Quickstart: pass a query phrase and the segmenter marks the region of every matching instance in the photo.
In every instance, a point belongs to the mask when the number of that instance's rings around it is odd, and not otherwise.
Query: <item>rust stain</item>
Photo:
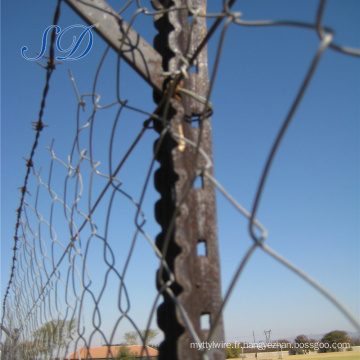
[[[182,139],[184,136],[182,124],[178,124],[179,134],[182,138],[179,139],[179,146],[178,146],[180,151],[182,152],[184,151],[186,146],[186,142]]]

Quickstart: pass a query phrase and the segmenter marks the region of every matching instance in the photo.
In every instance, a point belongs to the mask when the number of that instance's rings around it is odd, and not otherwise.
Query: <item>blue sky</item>
[[[257,216],[269,232],[267,244],[310,275],[337,297],[359,319],[360,314],[359,239],[359,181],[360,59],[327,49],[278,151],[267,181]],[[211,100],[215,110],[213,120],[215,177],[241,205],[250,211],[265,162],[276,135],[290,108],[319,45],[318,37],[313,30],[288,27],[242,27],[232,24],[228,30]],[[20,192],[26,169],[23,157],[28,157],[35,133],[31,128],[31,121],[36,121],[45,80],[45,71],[33,62],[24,60],[19,51],[26,44],[29,58],[39,51],[43,32],[52,23],[55,1],[39,0],[33,3],[22,0],[15,2],[2,2],[1,17],[1,289],[3,294],[9,277],[15,224]],[[354,331],[353,327],[333,305],[304,281],[258,249],[253,255],[237,284],[224,313],[226,340],[252,340],[252,331],[261,339],[264,330],[272,329],[272,339],[302,334],[317,334],[337,329]],[[35,159],[35,168],[43,167],[42,176],[48,177],[50,158],[48,148],[53,138],[56,156],[66,162],[75,137],[77,101],[67,69],[72,71],[80,94],[91,92],[96,69],[105,48],[103,41],[95,34],[93,49],[82,60],[62,63],[54,72],[43,120],[48,126],[42,132]],[[219,193],[217,197],[222,288],[225,292],[243,255],[251,245],[247,220]],[[143,236],[136,244],[134,257],[126,274],[132,306],[130,316],[143,328],[156,294],[154,280],[158,262],[146,240]],[[316,15],[317,1],[238,1],[233,9],[242,12],[245,20],[293,20],[314,23]],[[334,30],[334,41],[339,44],[360,48],[360,5],[358,1],[328,1],[324,16],[324,25]],[[151,159],[156,133],[148,131],[118,177],[123,181],[123,189],[138,200]],[[114,234],[112,246],[121,269],[135,231],[134,220],[135,209],[125,197],[117,197],[113,206],[120,209],[109,226],[109,233]],[[153,111],[152,91],[126,64],[122,64],[120,98],[129,100],[129,104],[149,112]],[[113,163],[124,153],[139,131],[146,117],[125,109],[115,132],[118,136],[113,145]],[[117,108],[101,111],[102,117],[95,124],[94,157],[102,161],[100,169],[107,170],[110,132]],[[116,57],[110,53],[101,71],[97,94],[101,94],[100,104],[108,104],[115,100],[116,79]],[[100,245],[91,240],[89,250],[89,274],[95,284],[103,280],[105,269]],[[147,216],[146,231],[153,239],[160,230],[153,217],[153,204],[159,198],[151,182],[144,201],[144,210]],[[154,33],[151,17],[141,16],[134,22],[134,28],[151,43]],[[56,162],[51,184],[59,195],[63,194],[66,171]],[[73,24],[85,24],[63,3],[59,23],[61,29]],[[67,224],[56,206],[57,234],[60,240],[68,238]],[[212,71],[219,38],[219,31],[208,44],[209,66]],[[100,232],[104,231],[105,213],[111,197],[106,197],[96,216]],[[49,218],[50,199],[44,192],[39,195],[39,209]],[[116,306],[113,287],[107,285],[104,309]],[[124,320],[117,330],[115,338],[132,329],[128,322]],[[91,102],[88,98],[86,112],[80,114],[80,123],[84,125],[91,110]],[[114,314],[104,311],[102,321],[109,329]],[[220,12],[222,1],[208,4],[209,12]],[[92,187],[95,195],[103,182],[99,178]],[[30,189],[29,203],[35,196],[35,181]],[[110,5],[118,10],[123,2],[109,1]],[[124,17],[129,19],[133,11],[131,7]],[[119,281],[112,274],[108,283]],[[60,248],[55,247],[55,257],[60,255]],[[89,184],[84,174],[84,189]]]

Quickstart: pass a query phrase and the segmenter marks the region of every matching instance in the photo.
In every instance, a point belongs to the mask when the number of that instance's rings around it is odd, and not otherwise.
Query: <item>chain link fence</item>
[[[88,69],[93,85],[86,90],[83,80],[70,70],[65,74],[73,87],[77,105],[69,122],[72,130],[47,141],[46,149],[38,146],[52,120],[47,117],[47,100],[54,70],[67,65],[55,60],[57,32],[52,28],[48,58],[39,60],[46,74],[38,120],[32,123],[36,135],[29,157],[25,159],[26,175],[20,190],[20,204],[17,211],[11,272],[3,301],[1,325],[2,359],[55,359],[96,358],[94,352],[79,353],[80,349],[108,346],[107,358],[121,358],[117,348],[108,347],[123,342],[124,332],[133,332],[143,346],[143,357],[152,358],[147,345],[151,337],[149,330],[156,327],[156,320],[164,334],[158,358],[215,359],[225,358],[225,349],[191,349],[189,344],[215,340],[219,343],[225,342],[223,312],[255,251],[259,250],[284,266],[283,272],[291,270],[335,305],[356,329],[360,329],[358,322],[334,296],[297,266],[274,250],[266,241],[268,232],[258,216],[265,187],[279,147],[308,89],[326,51],[334,51],[345,57],[360,57],[360,51],[335,43],[333,32],[322,23],[327,1],[320,1],[311,23],[291,21],[247,20],[246,14],[232,9],[237,1],[218,1],[216,13],[205,12],[206,2],[185,0],[163,1],[131,1],[113,5],[122,9],[114,11],[102,6],[103,2],[82,0],[68,3],[73,7],[80,3],[88,14],[96,10],[113,19],[122,31],[119,48],[114,52],[106,34],[101,35],[109,43],[96,69]],[[267,154],[264,168],[259,177],[251,208],[246,209],[236,195],[227,190],[214,169],[217,145],[213,157],[210,117],[221,113],[221,105],[211,97],[216,87],[228,31],[239,31],[239,46],[241,46],[240,31],[243,27],[295,29],[313,34],[318,39],[309,67]],[[226,240],[217,235],[215,192],[219,203],[228,203],[235,213],[246,219],[250,241],[244,253],[239,256],[235,272],[222,293],[220,286],[220,273],[229,265],[224,262],[219,267],[218,240],[220,248]],[[155,48],[161,55],[162,69],[147,67],[154,54],[141,51],[141,39],[136,46],[130,30],[132,25],[148,19],[156,26]],[[153,87],[156,106],[151,103],[152,92],[139,93],[145,80]],[[63,2],[58,1],[52,24],[60,24]],[[129,83],[126,73],[130,70],[125,61],[138,72]],[[229,177],[233,176],[235,163],[229,158]],[[210,55],[210,77],[207,77],[207,50]],[[60,107],[69,108],[68,104],[58,95]],[[153,220],[153,207],[156,202],[156,218],[159,225]],[[143,60],[134,60],[137,50]],[[153,178],[159,194],[153,192]],[[124,24],[122,16],[130,20]]]

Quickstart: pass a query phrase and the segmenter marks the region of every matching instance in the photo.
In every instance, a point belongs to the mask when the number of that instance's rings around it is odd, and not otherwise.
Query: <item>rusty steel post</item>
[[[212,135],[211,122],[204,101],[208,97],[209,83],[206,46],[199,54],[191,72],[187,70],[187,75],[178,74],[177,70],[184,66],[192,66],[186,62],[196,50],[206,35],[206,18],[198,16],[191,18],[187,6],[188,0],[157,0],[152,3],[157,10],[173,7],[182,9],[162,13],[156,16],[155,25],[159,32],[154,41],[154,47],[163,57],[163,68],[170,74],[174,74],[164,86],[164,92],[168,94],[166,101],[154,94],[155,101],[159,104],[158,114],[164,121],[155,123],[156,130],[162,135],[155,145],[157,159],[161,165],[155,175],[155,186],[162,196],[156,205],[156,217],[163,230],[157,237],[156,243],[161,251],[169,269],[167,271],[162,264],[157,277],[158,290],[163,293],[163,302],[158,309],[158,325],[164,332],[165,339],[160,346],[159,360],[188,360],[203,359],[205,352],[209,359],[225,359],[225,348],[201,351],[190,343],[206,341],[210,330],[212,334],[209,343],[225,344],[222,317],[218,317],[217,324],[213,322],[220,309],[222,301],[221,293],[217,230],[215,190],[214,186],[202,172],[205,166],[205,158],[198,152],[200,147],[212,161]],[[192,5],[204,14],[206,10],[206,0],[193,0]],[[203,326],[201,319],[206,317],[210,324]],[[195,187],[195,178],[200,178],[199,185]],[[205,170],[213,175],[213,168]],[[187,90],[180,93],[178,87]],[[203,248],[201,253],[198,248]]]
[[[163,77],[161,76],[162,68],[161,64],[162,58],[136,31],[127,24],[105,0],[88,0],[84,1],[72,0],[63,0],[89,25],[97,24],[93,29],[107,42],[109,46],[117,52],[140,76],[156,90],[161,90]]]

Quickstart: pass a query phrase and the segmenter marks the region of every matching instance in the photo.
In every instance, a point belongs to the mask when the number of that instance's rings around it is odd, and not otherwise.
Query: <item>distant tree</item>
[[[131,331],[133,332],[129,332],[125,333],[124,338],[126,344],[129,345],[136,345],[138,342],[138,333],[135,331]]]
[[[301,334],[303,335],[298,335],[294,340],[294,347],[292,351],[290,351],[290,354],[303,354],[307,352],[308,352],[309,340],[306,335]]]
[[[295,343],[298,344],[305,344],[309,343],[309,340],[306,335],[298,335],[294,340]]]
[[[23,346],[21,344],[21,334],[20,330],[16,327],[16,323],[14,313],[10,308],[7,303],[5,313],[4,320],[1,324],[1,329],[2,339],[4,339],[4,335],[6,335],[4,342],[0,344],[1,353],[0,356],[2,360],[11,360],[20,358],[24,358],[25,354],[23,350]]]
[[[44,354],[46,358],[50,358],[52,356],[56,353],[60,353],[61,349],[66,346],[67,341],[73,338],[76,330],[76,322],[74,319],[69,321],[59,320],[53,320],[46,323],[40,328],[33,333],[35,340],[32,344],[36,344],[37,352]]]
[[[142,330],[141,333],[143,339],[145,340],[145,344],[148,345],[152,340],[156,338],[156,336],[159,334],[158,330],[152,329],[148,329],[146,330]]]
[[[231,344],[230,347],[226,347],[226,359],[235,358],[239,358],[242,352],[241,347],[240,347],[236,344]]]
[[[136,358],[132,356],[129,350],[126,346],[120,346],[118,354],[116,355],[115,360],[133,360]]]
[[[350,340],[348,334],[344,331],[335,330],[328,333],[322,338],[321,342],[325,344],[328,344],[328,346],[321,348],[319,352],[334,352],[339,351],[339,347],[338,344],[341,344],[350,343]]]
[[[129,332],[125,333],[124,338],[126,344],[129,345],[135,345],[143,342],[140,339],[139,333],[136,331],[131,331],[133,332]],[[158,335],[158,331],[154,329],[149,329],[145,330],[140,330],[141,336],[145,341],[145,345],[147,345]]]
[[[360,346],[360,337],[353,337],[355,338],[351,338],[351,341],[350,339],[351,346]]]
[[[1,354],[1,359],[7,360],[11,360],[24,355],[23,350],[23,349],[19,344],[18,339],[19,341],[19,336],[18,329],[13,329],[12,327],[10,332],[6,327],[2,325],[1,330],[6,334],[6,338],[3,344],[2,342],[0,346]]]

